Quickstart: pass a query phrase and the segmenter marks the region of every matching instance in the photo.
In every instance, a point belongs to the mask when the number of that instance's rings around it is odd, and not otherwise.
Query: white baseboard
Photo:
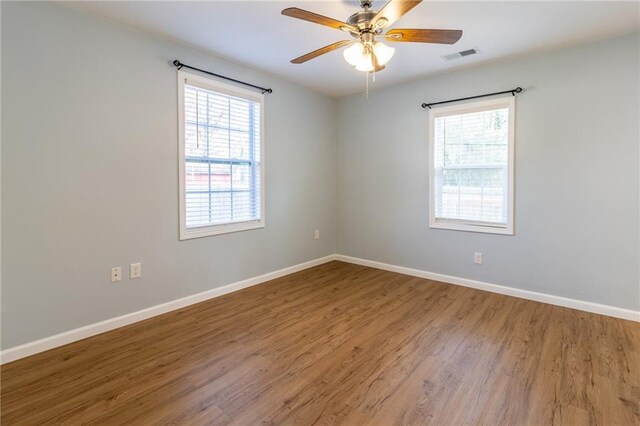
[[[361,265],[418,277],[472,288],[530,300],[579,310],[639,322],[640,322],[640,311],[637,311],[557,296],[548,294],[525,290],[494,284],[463,278],[404,267],[358,258],[336,254],[335,260]]]
[[[331,261],[336,259],[334,255],[327,256],[268,273],[185,297],[138,311],[89,325],[14,347],[0,352],[0,365],[38,353],[99,334],[159,315],[213,298],[259,284]]]
[[[14,347],[0,352],[0,365],[83,339],[159,315],[213,298],[249,287],[306,269],[335,260],[361,265],[418,277],[472,288],[564,307],[640,322],[640,311],[631,310],[531,291],[525,290],[442,274],[425,271],[337,254],[327,256],[227,285],[127,314]]]

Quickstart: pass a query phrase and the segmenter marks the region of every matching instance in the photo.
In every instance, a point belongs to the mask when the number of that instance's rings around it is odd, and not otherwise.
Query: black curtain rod
[[[268,93],[272,93],[274,91],[270,88],[266,88],[248,83],[235,79],[214,73],[194,67],[184,64],[177,60],[173,60],[173,64],[179,70],[183,68],[187,68],[220,78],[224,79],[247,86],[257,89],[262,90],[262,94]]]
[[[493,96],[497,95],[511,93],[514,97],[516,93],[521,93],[523,89],[520,87],[516,87],[515,89],[492,93],[474,96],[444,101],[437,102],[433,103],[423,103],[421,108],[427,108],[431,109],[432,106],[436,105],[449,103],[479,98]]]

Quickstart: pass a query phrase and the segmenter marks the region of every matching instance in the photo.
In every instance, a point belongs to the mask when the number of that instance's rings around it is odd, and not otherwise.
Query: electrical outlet
[[[314,237],[315,240],[319,240],[320,238],[320,232],[319,230],[315,230]]]
[[[474,263],[479,265],[483,264],[483,254],[480,252],[475,252],[474,255]]]
[[[121,267],[117,266],[119,267],[115,267],[111,268],[111,281],[112,283],[119,282],[122,280],[122,274]]]
[[[139,263],[134,263],[130,264],[130,279],[140,278],[142,273],[141,268],[141,263],[137,262]]]

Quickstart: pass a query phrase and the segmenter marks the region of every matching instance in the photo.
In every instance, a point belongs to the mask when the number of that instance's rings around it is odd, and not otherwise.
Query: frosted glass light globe
[[[388,46],[381,42],[376,42],[373,48],[374,54],[376,55],[377,61],[379,65],[384,65],[389,62],[389,61],[393,56],[395,52],[394,48]]]
[[[357,42],[343,51],[343,55],[345,59],[350,65],[355,66],[359,65],[363,61],[364,51],[364,47],[362,43]]]
[[[372,54],[367,54],[363,56],[362,55],[362,60],[360,62],[356,67],[356,70],[366,72],[370,72],[374,70],[374,66]]]

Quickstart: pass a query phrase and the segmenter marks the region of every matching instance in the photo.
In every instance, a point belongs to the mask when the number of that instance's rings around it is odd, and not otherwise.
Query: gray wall
[[[361,94],[340,99],[338,115],[338,253],[420,269],[625,308],[639,309],[639,217],[639,40],[636,34],[596,43],[432,77],[384,89],[373,88],[368,100]],[[420,107],[421,103],[508,89],[520,85],[526,89],[516,100],[516,158],[515,237],[433,229],[428,228],[428,186],[427,112]],[[484,266],[473,265],[473,251],[484,252]]]
[[[154,39],[136,31],[53,4],[2,2],[2,346],[6,348],[334,253],[336,228],[336,149],[335,100],[273,77],[171,42]],[[274,88],[274,93],[266,96],[266,229],[178,242],[177,86],[176,70],[169,62],[174,59]],[[128,280],[128,263],[142,261],[143,278]],[[121,264],[125,278],[118,284],[109,283],[109,268]],[[321,240],[313,240],[314,229],[321,229]]]
[[[639,309],[639,97],[639,43],[636,35],[442,75],[383,89],[373,88],[368,100],[359,95],[333,100],[267,74],[53,4],[2,2],[2,217],[2,349],[10,347],[336,252],[358,257],[632,309]],[[177,136],[177,92],[173,58],[274,88],[274,94],[266,96],[266,229],[178,242]],[[418,106],[425,100],[437,100],[518,86],[527,88],[517,99],[516,152],[516,233],[514,237],[428,229],[427,113]],[[129,262],[143,263],[143,278],[131,281],[127,277]],[[109,267],[121,264],[125,277],[120,284],[109,283]],[[472,264],[473,251],[484,252],[483,266]],[[313,240],[313,229],[321,229],[321,240]]]

